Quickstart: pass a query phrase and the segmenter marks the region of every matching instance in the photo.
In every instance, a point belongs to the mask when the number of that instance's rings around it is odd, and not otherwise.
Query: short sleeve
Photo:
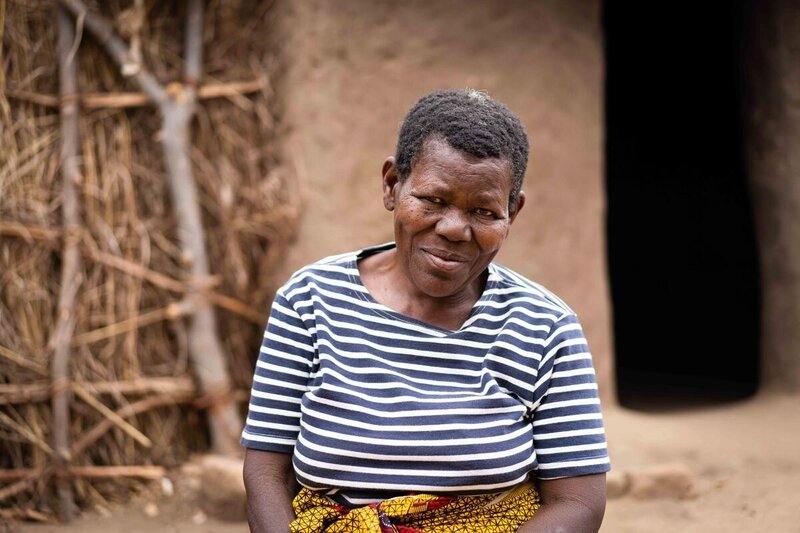
[[[248,448],[288,453],[292,453],[300,428],[300,418],[301,398],[308,389],[308,384],[315,357],[314,337],[283,292],[279,291],[274,301],[262,343],[254,374],[247,420],[241,438],[242,445]]]
[[[546,341],[534,393],[534,405],[532,416],[535,449],[538,461],[537,477],[541,479],[551,479],[607,472],[610,467],[595,373],[590,352],[581,327],[576,316],[569,312],[555,322]]]

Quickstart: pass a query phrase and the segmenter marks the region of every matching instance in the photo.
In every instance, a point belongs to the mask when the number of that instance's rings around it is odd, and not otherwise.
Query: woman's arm
[[[286,533],[289,529],[289,525],[295,518],[291,503],[299,488],[294,473],[291,460],[291,454],[261,451],[247,448],[244,463],[243,475],[247,495],[248,519],[251,533]]]
[[[596,533],[599,529],[604,515],[606,500],[606,475],[604,473],[551,480],[541,480],[538,485],[542,504],[531,520],[519,529],[517,533]]]

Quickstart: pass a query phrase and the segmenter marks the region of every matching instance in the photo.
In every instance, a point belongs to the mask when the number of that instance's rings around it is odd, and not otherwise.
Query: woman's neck
[[[435,297],[424,293],[410,281],[409,277],[396,259],[396,249],[391,249],[368,256],[358,261],[358,267],[362,282],[374,299],[383,305],[404,315],[429,324],[454,331],[460,329],[470,314],[472,309],[482,294],[486,279],[485,273],[463,290],[455,294],[442,297]]]

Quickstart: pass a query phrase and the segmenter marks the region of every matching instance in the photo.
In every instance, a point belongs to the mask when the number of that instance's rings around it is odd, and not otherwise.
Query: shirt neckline
[[[358,268],[358,260],[373,254],[392,249],[396,247],[394,241],[382,244],[364,248],[353,253],[348,259],[348,268],[351,281],[362,289],[356,293],[359,298],[371,304],[374,312],[388,318],[405,322],[419,326],[441,335],[456,335],[470,329],[474,317],[479,314],[491,297],[488,290],[495,280],[496,273],[493,262],[486,266],[489,272],[487,277],[486,284],[481,295],[472,307],[466,319],[459,329],[453,330],[432,324],[406,315],[387,306],[376,300],[364,284]]]

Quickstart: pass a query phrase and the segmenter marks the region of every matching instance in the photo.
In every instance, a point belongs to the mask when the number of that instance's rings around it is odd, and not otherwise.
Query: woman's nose
[[[451,207],[443,212],[441,217],[438,221],[435,228],[437,234],[451,241],[468,241],[471,237],[471,229],[469,224],[468,215],[460,210]]]

